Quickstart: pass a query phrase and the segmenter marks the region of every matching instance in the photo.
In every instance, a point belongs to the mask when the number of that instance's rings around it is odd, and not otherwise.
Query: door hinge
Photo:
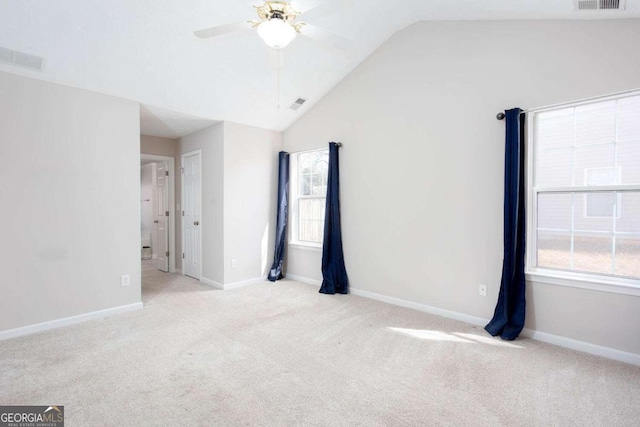
[[[169,216],[169,211],[165,211],[165,216],[169,217],[167,216]]]
[[[169,171],[165,171],[165,176],[169,176]]]
[[[186,215],[185,214],[183,209],[182,212],[182,216]]]
[[[184,167],[181,167],[181,173],[184,174]]]
[[[185,254],[183,252],[182,254],[182,258],[184,259],[185,258]]]
[[[166,251],[166,255],[168,258],[169,254],[169,251]]]

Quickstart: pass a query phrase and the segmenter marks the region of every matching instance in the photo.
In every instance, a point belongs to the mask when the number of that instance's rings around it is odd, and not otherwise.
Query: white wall
[[[352,287],[488,319],[492,316],[499,289],[502,260],[502,231],[504,123],[495,119],[497,112],[513,107],[532,108],[640,87],[640,21],[421,22],[395,35],[283,134],[286,152],[326,146],[328,141],[341,141],[341,197],[346,265]],[[636,297],[535,283],[528,285],[528,328],[616,349],[640,354],[640,298]],[[289,248],[288,273],[319,280],[321,253]],[[480,282],[488,285],[488,297],[477,296]]]
[[[140,257],[140,204],[139,107],[137,103],[117,98],[0,72],[0,157],[5,161],[0,171],[0,223],[4,224],[0,249],[1,292],[0,307],[0,331],[105,309],[141,302]],[[131,275],[131,284],[127,287],[120,286],[120,275]]]
[[[264,277],[271,264],[273,256],[274,227],[277,190],[278,153],[282,146],[282,133],[226,122],[222,122],[182,138],[179,143],[181,154],[202,149],[202,215],[201,228],[203,243],[202,255],[203,271],[203,280],[223,285],[231,284]],[[236,266],[232,268],[232,260],[236,260]]]
[[[202,174],[202,217],[200,221],[202,244],[202,273],[203,279],[207,279],[221,284],[224,283],[224,266],[223,262],[224,252],[223,207],[224,200],[223,196],[224,162],[224,124],[220,123],[184,137],[179,140],[179,150],[181,154],[201,150]],[[182,160],[177,158],[179,168]]]
[[[174,157],[179,154],[178,145],[178,140],[176,139],[165,138],[145,135],[140,135],[140,150],[142,154],[149,154],[170,157]]]
[[[278,163],[278,153],[282,147],[282,133],[251,127],[230,122],[225,122],[224,179],[224,283],[228,284],[265,277],[273,261],[277,197]],[[232,262],[235,258],[236,266],[232,268]]]

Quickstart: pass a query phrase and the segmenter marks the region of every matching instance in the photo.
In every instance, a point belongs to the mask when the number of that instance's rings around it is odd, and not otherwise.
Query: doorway
[[[202,252],[201,222],[202,218],[201,209],[201,150],[197,150],[189,153],[183,154],[181,160],[182,182],[182,222],[183,274],[200,280],[202,276],[201,256]]]
[[[145,267],[153,266],[155,269],[166,272],[176,272],[175,261],[176,246],[175,231],[175,166],[175,159],[171,157],[145,154],[141,154],[141,257],[144,261]]]

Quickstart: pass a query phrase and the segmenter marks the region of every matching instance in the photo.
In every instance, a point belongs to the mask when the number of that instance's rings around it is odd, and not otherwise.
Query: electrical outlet
[[[121,278],[121,286],[129,286],[130,284],[130,276],[128,275],[122,275]]]
[[[231,266],[232,268],[236,268],[237,266],[237,261],[236,259],[232,259],[231,262]]]
[[[478,290],[480,296],[486,297],[487,295],[487,286],[483,284],[480,284]]]

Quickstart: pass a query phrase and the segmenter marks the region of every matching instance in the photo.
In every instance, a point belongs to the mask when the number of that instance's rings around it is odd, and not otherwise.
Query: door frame
[[[175,226],[175,158],[173,157],[140,153],[140,158],[143,160],[151,160],[161,162],[167,162],[169,174],[168,180],[169,186],[168,192],[169,194],[169,204],[168,202],[169,214],[168,226],[169,230],[169,242],[168,247],[169,253],[169,272],[176,273],[175,258],[177,248],[175,236],[176,233]]]
[[[200,228],[199,251],[200,255],[198,280],[202,280],[202,261],[203,257],[202,248],[203,244],[202,207],[202,173],[203,175],[202,166],[202,150],[198,149],[193,151],[181,154],[181,207],[184,207],[184,201],[185,193],[184,189],[185,181],[183,176],[184,172],[184,162],[186,157],[198,155],[199,185],[199,199],[200,199],[198,215],[200,223]],[[181,214],[181,238],[182,250],[184,254],[185,242],[185,229],[184,216]],[[181,274],[185,276],[185,271],[184,260],[183,263]]]

